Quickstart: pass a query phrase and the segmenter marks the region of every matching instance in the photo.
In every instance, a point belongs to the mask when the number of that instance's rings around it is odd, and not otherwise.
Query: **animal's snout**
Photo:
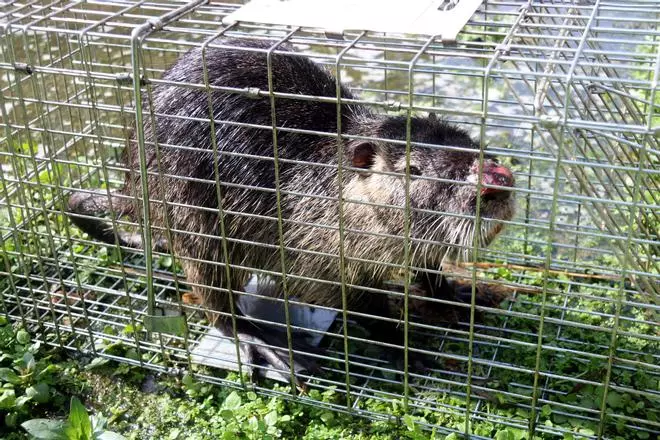
[[[509,168],[498,164],[491,160],[487,160],[483,162],[482,184],[487,185],[494,185],[502,187],[514,187],[515,181],[513,174]],[[508,191],[500,188],[484,187],[481,188],[481,194],[484,195],[506,191]],[[479,170],[479,164],[475,163],[471,170],[474,175],[477,175]]]

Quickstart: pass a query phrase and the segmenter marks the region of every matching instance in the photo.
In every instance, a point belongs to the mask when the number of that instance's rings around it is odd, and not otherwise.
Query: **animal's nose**
[[[494,164],[484,172],[484,178],[489,177],[492,182],[483,182],[485,183],[494,184],[499,186],[503,186],[512,187],[514,184],[514,178],[512,173],[510,169],[504,166]]]
[[[487,160],[483,162],[482,184],[506,187],[513,187],[515,183],[513,174],[509,168],[498,164],[491,160]],[[481,192],[482,195],[494,193],[500,191],[504,191],[503,189],[486,187],[482,187]],[[478,164],[473,165],[473,171],[476,175],[478,172]]]

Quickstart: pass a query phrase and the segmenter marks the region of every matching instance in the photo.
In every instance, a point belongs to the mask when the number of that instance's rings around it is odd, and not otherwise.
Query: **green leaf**
[[[17,412],[10,412],[8,413],[7,413],[4,420],[5,422],[5,426],[11,428],[15,428],[17,423],[18,417],[18,416]]]
[[[5,389],[1,395],[0,393],[0,410],[8,410],[14,408],[16,404],[16,400],[15,391],[12,389]]]
[[[264,417],[264,422],[269,426],[275,426],[278,420],[278,414],[276,410],[274,410],[267,413]]]
[[[253,432],[257,432],[259,427],[259,423],[258,419],[254,416],[253,416],[248,419],[248,424],[249,430]]]
[[[545,417],[549,417],[552,413],[552,407],[548,404],[544,405],[543,405],[541,409],[541,415]]]
[[[581,435],[582,434],[589,436],[593,436],[595,433],[596,432],[592,429],[588,428],[579,428],[578,431]]]
[[[28,395],[24,395],[17,398],[14,405],[16,409],[18,409],[22,408],[25,404],[31,400],[31,397],[27,396]]]
[[[158,263],[162,268],[166,268],[166,269],[171,267],[173,263],[173,258],[169,255],[165,255],[167,256],[161,256],[158,261]]]
[[[102,415],[104,414],[100,414],[96,415],[92,415],[90,416],[90,420],[92,427],[92,431],[95,433],[104,432],[107,425],[107,419]]]
[[[156,332],[177,335],[185,335],[188,329],[186,319],[184,315],[165,316],[155,315],[157,316],[146,315],[143,319],[145,329],[151,332]]]
[[[59,366],[55,364],[50,364],[44,368],[37,374],[37,379],[42,379],[46,376],[56,374],[59,370]]]
[[[103,431],[103,432],[94,436],[94,440],[126,440],[126,437],[123,436],[117,433],[110,431]]]
[[[20,329],[22,330],[17,331],[16,335],[16,339],[19,343],[24,345],[29,343],[30,341],[30,335],[27,331]]]
[[[189,387],[193,385],[194,384],[194,380],[192,375],[189,373],[185,373],[181,380],[184,386]]]
[[[29,371],[33,371],[36,365],[36,362],[32,353],[28,352],[24,353],[24,354],[22,359],[26,369]]]
[[[18,384],[22,381],[19,377],[12,369],[8,368],[0,368],[0,380],[4,382],[7,382],[13,384]]]
[[[412,416],[408,414],[407,414],[403,416],[403,421],[409,431],[414,431],[415,429],[415,424],[414,420]]]
[[[332,412],[326,411],[327,412],[323,412],[320,417],[323,422],[327,424],[331,422],[334,418],[334,414]]]
[[[68,440],[64,433],[67,426],[66,422],[60,420],[38,419],[33,419],[20,424],[28,433],[30,435],[40,440]]]
[[[621,394],[620,394],[615,391],[610,391],[607,396],[607,397],[606,401],[608,406],[612,408],[622,408],[624,405],[623,400]]]
[[[494,437],[495,440],[513,440],[515,439],[515,435],[510,430],[506,429],[497,432]]]
[[[45,403],[49,401],[50,397],[50,389],[48,385],[42,382],[41,382],[33,386],[29,387],[25,390],[25,394],[33,400],[38,403]]]
[[[240,396],[236,391],[232,391],[227,397],[224,402],[224,407],[228,409],[234,410],[238,409],[241,405],[242,401]]]
[[[77,435],[77,439],[92,440],[92,426],[89,414],[78,398],[72,397],[70,406],[69,423],[72,429]]]
[[[225,431],[222,436],[222,439],[225,440],[233,440],[237,438],[236,433],[235,433],[232,431]]]
[[[228,421],[233,419],[234,418],[234,414],[232,410],[226,409],[222,410],[221,409],[220,415],[224,420]]]
[[[95,368],[97,368],[106,364],[109,362],[109,359],[101,357],[94,357],[90,362],[90,363],[85,366],[84,369],[89,371]]]

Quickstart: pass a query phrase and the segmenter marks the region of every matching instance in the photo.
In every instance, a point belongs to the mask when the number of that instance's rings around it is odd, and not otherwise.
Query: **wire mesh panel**
[[[0,163],[1,308],[8,317],[35,330],[49,344],[174,374],[186,372],[208,382],[242,386],[376,419],[401,417],[442,434],[463,433],[476,437],[652,438],[660,434],[660,330],[658,322],[660,194],[658,93],[660,1],[485,1],[454,42],[428,36],[353,31],[339,36],[314,29],[244,22],[221,24],[240,4],[197,1],[37,1],[0,5],[0,53],[2,132]],[[260,374],[290,383],[288,390],[255,380]],[[332,390],[335,400],[319,400],[317,390]],[[225,369],[242,370],[253,377],[228,375]]]

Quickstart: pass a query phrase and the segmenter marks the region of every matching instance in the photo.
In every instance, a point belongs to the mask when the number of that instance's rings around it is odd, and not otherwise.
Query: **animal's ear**
[[[375,160],[376,152],[376,146],[369,142],[363,141],[355,145],[352,152],[352,166],[357,168],[368,169],[374,164]]]

